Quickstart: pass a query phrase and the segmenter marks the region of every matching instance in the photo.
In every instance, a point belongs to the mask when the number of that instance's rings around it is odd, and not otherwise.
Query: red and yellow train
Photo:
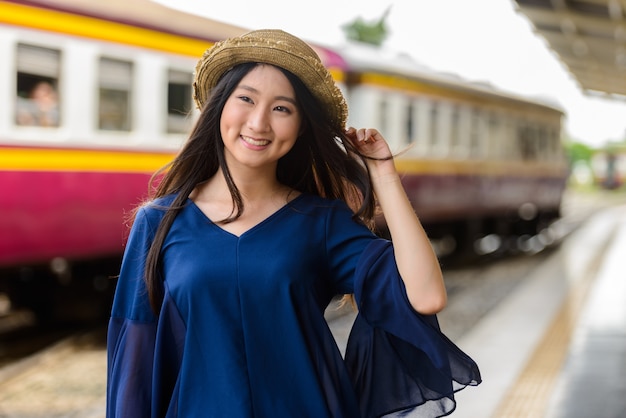
[[[72,267],[82,261],[121,256],[127,229],[124,218],[147,194],[150,175],[171,159],[193,124],[197,111],[193,109],[191,85],[195,63],[204,50],[219,39],[243,33],[246,29],[179,12],[146,0],[111,0],[103,3],[86,0],[0,0],[0,102],[3,110],[0,114],[0,270],[0,292],[14,293],[14,281],[25,281],[26,271],[45,265],[61,282],[70,282]],[[560,144],[562,111],[551,105],[500,92],[492,88],[431,71],[407,59],[362,46],[349,45],[332,49],[314,46],[347,96],[350,110],[349,125],[379,127],[397,151],[405,150],[396,160],[410,198],[440,254],[455,253],[476,247],[481,253],[501,250],[507,246],[507,237],[536,236],[557,217],[568,171]]]

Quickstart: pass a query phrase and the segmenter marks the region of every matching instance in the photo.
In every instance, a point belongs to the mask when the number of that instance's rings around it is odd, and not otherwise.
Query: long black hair
[[[375,211],[375,200],[365,160],[348,139],[342,127],[332,123],[328,115],[300,79],[288,71],[279,68],[291,83],[302,115],[302,127],[300,135],[291,150],[278,161],[276,175],[279,182],[297,191],[345,201],[354,210],[354,218],[373,228]],[[155,312],[159,311],[163,293],[160,272],[160,254],[163,243],[175,218],[196,186],[206,181],[221,170],[225,178],[233,200],[233,213],[222,222],[233,222],[243,213],[243,200],[225,161],[224,146],[220,132],[220,118],[226,102],[243,77],[255,67],[258,63],[244,63],[234,67],[223,76],[212,91],[187,141],[173,161],[155,173],[151,182],[152,199],[174,194],[175,198],[166,211],[158,227],[146,260],[145,278],[151,305]],[[156,187],[152,186],[158,180]]]

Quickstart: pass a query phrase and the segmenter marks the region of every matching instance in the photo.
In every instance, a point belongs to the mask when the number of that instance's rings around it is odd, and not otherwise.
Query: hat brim
[[[336,85],[332,76],[313,49],[303,41],[283,31],[277,30],[261,30],[248,33],[236,38],[231,38],[217,43],[207,50],[197,64],[194,85],[194,98],[198,108],[202,108],[209,96],[211,91],[226,72],[238,64],[253,62],[269,64],[285,69],[299,78],[322,105],[333,123],[343,128],[347,119],[347,106],[341,91]]]

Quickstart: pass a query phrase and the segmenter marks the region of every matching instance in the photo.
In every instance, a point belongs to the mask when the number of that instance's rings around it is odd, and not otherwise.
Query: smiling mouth
[[[264,146],[269,144],[271,142],[268,140],[257,140],[250,137],[244,136],[242,135],[241,137],[243,141],[251,145],[258,146]]]

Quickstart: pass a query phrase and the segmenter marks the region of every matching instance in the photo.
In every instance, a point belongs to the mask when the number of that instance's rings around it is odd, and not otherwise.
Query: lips
[[[265,146],[269,144],[271,142],[268,140],[258,140],[250,137],[244,136],[242,134],[241,139],[248,144],[255,146]]]

